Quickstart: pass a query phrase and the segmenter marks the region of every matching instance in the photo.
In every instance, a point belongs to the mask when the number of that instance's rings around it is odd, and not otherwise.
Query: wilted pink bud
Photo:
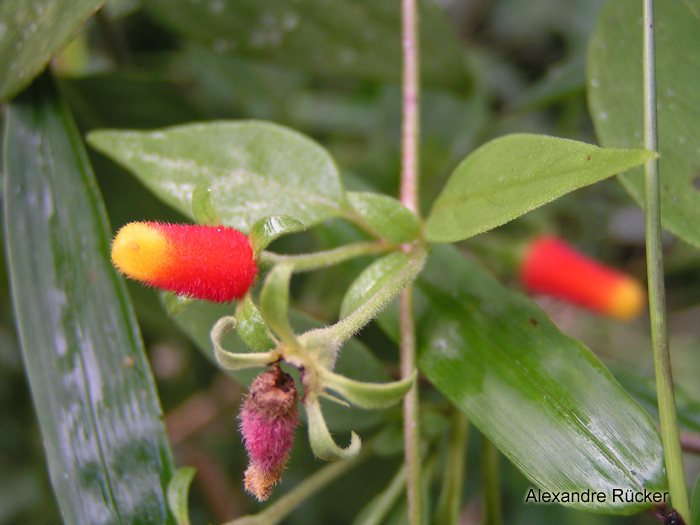
[[[249,458],[249,466],[245,473],[245,489],[261,501],[267,500],[273,487],[280,479],[281,473],[285,466],[293,443],[294,428],[298,424],[297,413],[298,397],[293,378],[281,370],[278,364],[274,364],[272,369],[261,373],[253,382],[239,414],[240,428]]]

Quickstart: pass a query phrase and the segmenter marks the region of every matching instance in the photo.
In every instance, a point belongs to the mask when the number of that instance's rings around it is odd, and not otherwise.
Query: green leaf
[[[284,343],[288,345],[298,346],[296,342],[296,336],[290,324],[288,311],[289,307],[289,288],[293,267],[292,263],[280,263],[271,270],[265,280],[260,296],[260,313],[267,324]]]
[[[378,259],[366,268],[355,280],[348,289],[341,305],[339,316],[341,319],[346,317],[352,313],[402,272],[410,262],[410,255],[400,252],[394,252]]]
[[[9,1],[0,2],[0,73],[0,100],[4,100],[16,94],[44,69],[51,56],[67,44],[77,33],[88,18],[103,4],[106,0],[42,0],[41,2]]]
[[[344,215],[347,207],[337,167],[326,150],[301,134],[275,124],[253,121],[231,122],[222,121],[169,128],[152,132],[103,130],[90,133],[87,140],[92,146],[133,172],[145,186],[165,202],[187,216],[193,217],[191,207],[193,191],[198,184],[207,183],[211,189],[213,201],[224,224],[248,233],[255,222],[266,216],[290,215],[309,227],[329,218]]]
[[[401,77],[401,21],[399,4],[392,2],[377,2],[373,0],[336,0],[330,5],[321,0],[307,0],[293,4],[271,0],[223,0],[212,3],[194,3],[189,0],[149,0],[143,4],[155,18],[189,40],[213,49],[220,53],[246,57],[286,68],[299,70],[323,77],[377,80],[399,84]],[[438,8],[432,2],[420,1],[422,75],[424,84],[465,93],[471,85],[462,48],[454,32]]]
[[[372,229],[388,240],[400,244],[411,242],[417,238],[420,232],[420,224],[416,216],[408,209],[395,199],[385,195],[368,192],[347,192],[347,199],[353,207]]]
[[[110,230],[104,208],[79,134],[64,103],[60,101],[51,79],[45,75],[6,108],[4,136],[4,176],[5,230],[15,312],[26,369],[46,451],[54,491],[66,524],[107,523],[174,523],[167,509],[166,488],[174,468],[162,420],[162,412],[131,304],[123,282],[110,263]]]
[[[661,184],[661,216],[663,226],[693,245],[700,247],[700,180],[698,173],[697,151],[700,146],[700,121],[697,117],[697,109],[700,104],[700,69],[691,66],[700,60],[700,0],[687,0],[682,2],[658,2],[655,10],[657,102]],[[587,78],[590,113],[600,142],[607,147],[640,148],[643,144],[642,5],[634,0],[616,0],[603,3],[589,46]],[[638,169],[620,176],[621,182],[640,205],[644,203],[644,183],[642,169]]]
[[[275,343],[268,334],[269,329],[258,309],[251,299],[250,295],[246,295],[243,299],[238,302],[236,306],[236,318],[238,322],[236,329],[237,333],[242,340],[252,349],[259,352],[269,351],[275,347]]]
[[[388,383],[370,383],[357,381],[321,368],[320,373],[324,387],[328,388],[338,393],[351,403],[359,407],[367,409],[380,409],[389,407],[400,402],[413,385],[417,376],[417,370],[408,378],[402,380]]]
[[[361,441],[359,437],[355,432],[351,432],[351,440],[349,445],[345,448],[339,447],[334,441],[329,431],[320,407],[319,400],[317,399],[307,399],[304,404],[306,410],[308,421],[308,429],[309,439],[312,450],[317,457],[324,460],[348,459],[357,455],[361,449]]]
[[[255,258],[275,240],[281,236],[302,231],[306,228],[300,221],[288,216],[271,216],[265,217],[256,222],[251,229],[250,236],[251,244],[253,248]]]
[[[700,474],[696,480],[692,494],[691,501],[691,525],[700,525]]]
[[[425,227],[426,238],[432,242],[455,242],[499,226],[567,193],[643,163],[655,155],[642,150],[625,150],[603,149],[581,142],[540,135],[514,134],[496,139],[480,147],[466,158],[455,170],[432,208]]]
[[[194,188],[192,196],[192,216],[197,224],[212,226],[218,226],[222,224],[218,211],[214,202],[210,187],[208,183],[200,183]]]
[[[190,486],[196,473],[196,469],[192,467],[180,467],[174,474],[168,486],[167,492],[168,504],[171,511],[175,517],[178,525],[190,525],[188,505],[188,495]]]
[[[450,247],[437,247],[416,286],[430,299],[431,307],[419,322],[419,368],[532,482],[548,491],[567,492],[597,491],[606,494],[606,502],[570,503],[574,507],[614,514],[631,514],[650,509],[652,504],[613,500],[613,489],[656,492],[668,490],[663,466],[663,451],[658,431],[645,411],[625,392],[593,354],[579,342],[562,334],[540,309],[523,295],[505,289],[488,274]]]
[[[608,367],[616,379],[622,386],[655,420],[659,420],[656,382],[654,378],[610,363]],[[679,385],[674,385],[676,413],[680,427],[695,433],[700,433],[700,401],[692,397]]]

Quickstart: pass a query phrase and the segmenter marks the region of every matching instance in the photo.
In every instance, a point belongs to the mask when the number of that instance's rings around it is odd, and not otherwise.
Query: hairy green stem
[[[686,523],[690,523],[690,514],[675,404],[670,358],[665,295],[661,233],[659,175],[658,158],[645,163],[646,246],[651,328],[662,440],[672,506],[684,519]],[[654,0],[644,0],[644,133],[645,149],[658,152],[656,97]]]
[[[418,198],[419,178],[418,174],[419,122],[420,107],[419,98],[419,52],[418,11],[417,0],[402,0],[402,32],[403,64],[402,87],[402,161],[400,191],[400,201],[409,209],[419,216],[419,202]],[[419,393],[417,381],[403,400],[405,457],[407,473],[408,525],[420,525],[423,521],[423,490],[421,486]],[[412,374],[416,363],[416,348],[413,291],[412,286],[408,286],[402,293],[400,300],[400,365],[402,378],[407,378]]]
[[[224,525],[274,525],[280,522],[302,503],[307,499],[365,459],[369,456],[371,447],[367,446],[357,457],[331,463],[321,468],[271,505],[258,514],[245,516],[229,522]]]
[[[384,307],[413,281],[420,272],[424,264],[427,254],[424,247],[416,244],[410,260],[404,269],[391,281],[351,314],[329,327],[314,331],[317,338],[324,338],[332,340],[337,344],[346,341],[373,319]],[[402,380],[411,377],[415,368],[415,363],[413,359],[413,365],[408,373],[402,375]]]
[[[259,264],[262,269],[266,269],[278,263],[285,262],[291,262],[294,266],[294,272],[304,272],[335,265],[357,257],[379,254],[396,250],[397,246],[385,241],[368,241],[349,244],[335,249],[307,254],[290,255],[278,254],[273,252],[263,251],[259,260]]]
[[[483,437],[483,448],[482,455],[484,479],[484,525],[504,525],[501,506],[500,475],[500,453],[496,446],[487,438]]]

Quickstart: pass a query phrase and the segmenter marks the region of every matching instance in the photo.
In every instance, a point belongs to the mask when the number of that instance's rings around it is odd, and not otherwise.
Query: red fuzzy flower
[[[260,501],[266,500],[269,496],[273,486],[280,480],[282,471],[286,465],[293,442],[294,428],[298,425],[297,412],[298,397],[293,378],[281,370],[277,363],[272,369],[261,373],[253,382],[239,414],[240,428],[249,458],[249,466],[245,473],[245,488]]]
[[[248,238],[240,232],[229,227],[168,224],[153,222],[133,222],[120,229],[112,244],[112,262],[118,269],[129,277],[155,287],[190,297],[217,302],[228,302],[243,296],[252,285],[258,270]]]
[[[638,316],[644,307],[646,295],[641,285],[636,279],[609,268],[581,254],[559,239],[552,237],[541,237],[532,242],[527,250],[521,266],[520,279],[524,287],[531,292],[546,294],[560,298],[617,319],[629,320]]]

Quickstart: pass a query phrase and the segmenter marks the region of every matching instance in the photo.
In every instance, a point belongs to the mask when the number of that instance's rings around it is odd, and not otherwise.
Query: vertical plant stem
[[[483,445],[482,457],[484,478],[484,525],[504,525],[501,507],[500,476],[500,453],[496,446],[487,438],[483,437],[482,441]]]
[[[402,39],[403,61],[402,96],[402,161],[400,195],[401,202],[414,213],[419,214],[418,195],[418,170],[419,118],[419,68],[418,17],[417,0],[402,0]],[[416,382],[404,399],[403,409],[404,423],[405,456],[407,471],[408,525],[420,525],[423,521],[422,489],[421,484],[419,408],[418,382]],[[413,291],[413,286],[408,286],[402,293],[400,300],[400,354],[402,379],[410,377],[416,365],[416,348]],[[405,245],[405,251],[410,250],[410,245]]]
[[[460,410],[455,410],[452,419],[452,427],[445,457],[445,464],[443,468],[442,486],[433,520],[436,525],[458,525],[460,521],[461,506],[468,444],[469,422],[466,416]]]
[[[646,163],[645,168],[646,246],[651,328],[662,440],[672,506],[684,519],[687,523],[691,522],[675,405],[670,358],[665,295],[661,235],[659,177],[659,164],[657,158]],[[653,151],[658,151],[656,101],[654,17],[654,0],[644,0],[644,131],[645,149]]]

